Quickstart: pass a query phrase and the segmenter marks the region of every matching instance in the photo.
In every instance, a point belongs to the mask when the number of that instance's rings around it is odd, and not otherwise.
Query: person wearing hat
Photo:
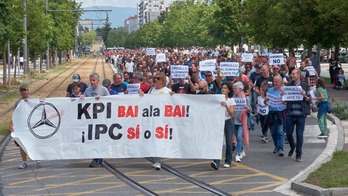
[[[117,95],[117,91],[116,91],[112,89],[111,88],[111,81],[109,79],[105,79],[102,81],[102,85],[107,88],[111,96],[112,95]]]
[[[18,106],[21,100],[28,101],[28,99],[32,99],[33,97],[29,95],[29,88],[27,84],[24,84],[19,87],[19,91],[21,95],[21,98],[15,102],[14,109]],[[19,169],[23,169],[27,168],[28,165],[27,160],[27,155],[26,153],[19,144],[15,141],[14,141],[17,147],[19,147],[20,151],[20,154],[23,162],[19,167]],[[13,127],[13,122],[11,121],[10,127],[10,131],[12,132],[15,131]]]
[[[72,78],[73,80],[73,82],[72,83],[68,85],[66,92],[66,97],[70,97],[73,92],[72,90],[73,90],[72,88],[74,83],[77,84],[79,84],[80,85],[81,93],[85,93],[83,92],[87,89],[88,85],[86,83],[82,82],[79,74],[74,74]]]
[[[257,80],[262,76],[261,73],[261,69],[262,65],[258,64],[255,64],[255,71],[250,74],[250,77],[249,84],[251,88],[251,101],[252,113],[255,113],[256,108],[255,106],[258,99],[258,95],[255,91],[255,85]]]

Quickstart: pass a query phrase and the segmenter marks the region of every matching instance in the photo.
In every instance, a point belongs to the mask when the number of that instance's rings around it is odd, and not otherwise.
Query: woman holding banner
[[[229,83],[223,83],[221,87],[222,94],[226,95],[225,96],[225,100],[221,102],[221,105],[226,108],[225,113],[225,118],[224,131],[226,144],[225,161],[224,165],[222,167],[227,168],[231,167],[232,159],[232,137],[234,130],[234,124],[232,120],[234,116],[234,105],[237,105],[232,97],[232,85]],[[211,164],[211,167],[217,170],[219,169],[220,164],[220,160],[213,160]]]
[[[243,149],[243,144],[246,149],[248,149],[249,145],[249,131],[247,122],[248,116],[248,112],[250,111],[251,107],[250,107],[245,95],[243,91],[244,86],[242,82],[237,82],[233,84],[234,95],[233,97],[235,100],[236,104],[234,107],[234,116],[233,120],[234,120],[235,129],[234,133],[237,139],[236,151],[237,155],[236,154],[235,159],[237,162],[241,162],[241,158],[245,157],[245,153]]]
[[[148,92],[148,94],[173,94],[171,90],[172,89],[167,88],[166,85],[166,75],[162,72],[160,72],[156,74],[154,82],[154,87],[151,88]],[[153,167],[157,170],[160,170],[161,168],[161,164],[160,159],[159,157],[155,157],[155,163],[151,166]],[[145,93],[140,90],[139,94],[142,96]]]

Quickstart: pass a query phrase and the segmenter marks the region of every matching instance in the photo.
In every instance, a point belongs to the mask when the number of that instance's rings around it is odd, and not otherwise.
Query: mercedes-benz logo
[[[50,103],[41,103],[37,105],[36,105],[28,117],[27,122],[29,129],[34,136],[39,139],[46,139],[52,137],[59,129],[61,121],[61,117],[60,114],[54,105]]]

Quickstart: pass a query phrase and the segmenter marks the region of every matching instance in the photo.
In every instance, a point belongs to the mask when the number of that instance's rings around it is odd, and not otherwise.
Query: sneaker
[[[240,159],[241,159],[246,156],[246,154],[244,150],[240,153]]]
[[[158,161],[157,161],[151,166],[153,167],[157,170],[160,170],[161,168],[161,163]]]
[[[283,157],[284,156],[284,152],[283,151],[279,151],[278,154],[278,156]]]
[[[294,149],[291,149],[288,154],[288,157],[292,157],[294,152]]]
[[[302,162],[302,157],[296,157],[296,162]]]
[[[289,142],[286,136],[285,138],[285,144],[289,144]]]
[[[28,164],[25,162],[23,162],[19,167],[19,169],[23,169],[27,168]]]
[[[89,167],[95,167],[99,164],[97,159],[93,159],[91,163],[90,162]]]
[[[235,156],[235,161],[237,162],[241,162],[240,155],[239,154]]]
[[[328,137],[328,136],[322,133],[318,136],[318,139],[324,139]]]
[[[230,168],[232,166],[230,164],[226,163],[222,166],[225,168]]]
[[[218,170],[219,169],[217,164],[213,161],[211,163],[211,167],[215,169],[216,170]]]
[[[262,136],[261,139],[263,142],[268,143],[268,137]]]
[[[273,153],[274,154],[276,154],[278,152],[276,148],[274,148]]]

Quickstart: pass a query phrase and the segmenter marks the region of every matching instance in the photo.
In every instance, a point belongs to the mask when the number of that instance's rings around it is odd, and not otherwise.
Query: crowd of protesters
[[[289,144],[288,156],[292,157],[296,152],[296,162],[302,162],[302,155],[303,135],[306,118],[310,113],[311,109],[319,108],[318,117],[318,122],[321,132],[318,138],[322,139],[327,137],[326,113],[330,112],[325,84],[320,77],[320,64],[314,52],[312,58],[306,57],[298,66],[293,52],[287,55],[281,51],[274,50],[270,53],[262,55],[253,51],[236,53],[227,48],[213,49],[195,48],[155,49],[155,53],[149,55],[146,48],[137,50],[116,50],[106,51],[102,53],[106,61],[115,67],[116,73],[112,76],[112,80],[106,79],[99,81],[99,76],[96,72],[90,75],[90,85],[84,84],[78,74],[73,74],[73,82],[67,87],[66,97],[94,97],[98,99],[102,96],[128,94],[127,86],[133,84],[139,84],[138,94],[195,94],[199,95],[220,94],[225,95],[225,100],[221,102],[221,106],[225,107],[225,122],[224,131],[226,144],[224,168],[231,168],[233,156],[231,152],[236,151],[234,158],[236,162],[241,162],[246,155],[246,151],[249,147],[249,131],[255,129],[255,121],[261,125],[261,142],[268,143],[268,131],[272,138],[274,147],[273,153],[280,157],[284,156],[284,145],[287,140]],[[284,86],[293,87],[300,87],[301,100],[282,100],[285,93]],[[220,65],[223,62],[233,62],[238,64],[238,74],[226,76],[222,73]],[[173,77],[171,73],[171,66],[188,66],[186,77],[179,78]],[[216,60],[213,70],[205,71],[201,70],[201,61]],[[282,54],[282,64],[275,64],[270,62],[269,54]],[[102,163],[103,159],[97,158],[92,160],[89,166],[94,167]],[[252,61],[243,62],[243,53],[252,54]],[[211,167],[218,170],[220,166],[220,160],[212,160]],[[160,158],[155,158],[154,168],[161,169]],[[339,62],[335,60],[333,55],[329,66],[339,66]],[[156,58],[156,54],[165,54],[165,59],[160,61]],[[25,166],[21,165],[20,168],[26,168],[26,160],[23,155]],[[20,93],[27,89],[20,87]],[[296,130],[296,140],[292,134]]]
[[[248,53],[253,55],[252,62],[242,62],[243,51],[236,53],[229,49],[223,48],[214,49],[194,48],[176,48],[174,49],[156,49],[156,53],[164,53],[166,58],[164,62],[156,62],[156,55],[148,55],[146,49],[109,51],[104,54],[107,61],[116,67],[123,76],[123,83],[142,83],[141,92],[150,93],[156,83],[158,74],[163,73],[166,77],[166,85],[173,93],[191,94],[229,94],[225,103],[221,103],[226,109],[226,117],[225,129],[231,129],[231,131],[225,130],[226,142],[231,144],[226,145],[226,159],[223,167],[230,167],[232,159],[231,147],[236,152],[235,160],[240,163],[248,147],[248,130],[252,128],[251,124],[253,120],[262,125],[261,142],[268,143],[268,131],[272,137],[274,148],[274,153],[281,157],[284,156],[284,142],[288,141],[290,149],[287,156],[291,157],[296,151],[296,161],[302,161],[302,153],[303,135],[306,117],[310,114],[311,109],[318,109],[314,101],[324,102],[328,105],[325,95],[325,84],[316,82],[320,75],[320,62],[314,51],[312,57],[307,56],[298,65],[294,52],[290,52],[289,56],[281,51],[274,50],[270,53],[263,55],[252,50]],[[282,101],[281,97],[285,94],[281,87],[286,86],[300,86],[303,100],[291,101]],[[239,62],[239,76],[225,76],[219,71],[220,62]],[[176,65],[188,66],[188,73],[186,78],[171,78],[171,67]],[[216,59],[216,71],[200,71],[200,62],[210,59]],[[318,138],[327,138],[326,115],[322,115],[319,121],[321,132]],[[284,58],[284,64],[270,64],[269,54],[282,54]],[[246,98],[245,110],[239,111],[233,110],[239,105],[233,99]],[[269,104],[270,100],[268,94],[279,100],[277,107]],[[215,159],[211,165],[214,169],[219,169],[220,161]],[[325,114],[330,111],[322,108],[321,113]],[[293,136],[294,129],[296,133],[296,142]],[[320,87],[317,93],[316,86]],[[266,113],[258,112],[267,110]],[[338,63],[333,60],[332,64]],[[233,114],[229,115],[232,109]]]

